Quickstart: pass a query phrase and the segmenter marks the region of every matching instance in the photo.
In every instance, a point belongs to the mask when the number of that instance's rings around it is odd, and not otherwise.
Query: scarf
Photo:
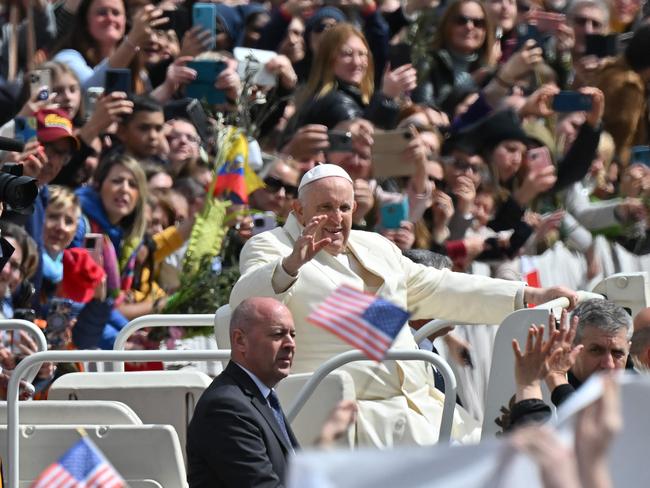
[[[43,250],[42,255],[43,276],[52,283],[57,284],[61,282],[63,277],[63,264],[62,260],[63,256],[62,252],[58,253],[53,259],[46,250]]]

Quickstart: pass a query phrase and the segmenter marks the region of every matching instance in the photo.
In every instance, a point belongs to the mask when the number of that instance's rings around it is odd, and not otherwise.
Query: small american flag
[[[347,285],[343,285],[337,289],[307,317],[307,321],[314,325],[326,329],[354,347],[360,350],[371,359],[381,361],[390,347],[394,339],[410,316],[408,312],[393,304],[381,298],[355,289]]]
[[[56,488],[60,487],[73,488],[121,488],[126,487],[126,483],[109,462],[89,438],[84,436],[75,444],[55,463],[51,464],[34,482],[30,488]]]

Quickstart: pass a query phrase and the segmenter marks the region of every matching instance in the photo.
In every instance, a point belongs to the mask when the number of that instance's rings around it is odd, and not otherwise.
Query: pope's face
[[[352,217],[356,206],[352,184],[347,180],[341,177],[326,177],[311,183],[303,189],[303,193],[294,204],[294,211],[300,223],[304,226],[314,217],[323,215],[327,217],[327,220],[315,236],[315,242],[328,237],[332,241],[324,250],[333,256],[345,251],[352,224]]]

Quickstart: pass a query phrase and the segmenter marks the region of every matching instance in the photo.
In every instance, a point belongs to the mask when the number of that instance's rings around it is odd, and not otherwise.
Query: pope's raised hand
[[[282,264],[285,271],[290,275],[295,276],[303,265],[309,261],[320,251],[330,244],[333,241],[329,238],[318,239],[321,230],[327,220],[327,215],[313,216],[310,221],[306,224],[301,234],[295,242],[293,250],[291,254],[283,259]]]

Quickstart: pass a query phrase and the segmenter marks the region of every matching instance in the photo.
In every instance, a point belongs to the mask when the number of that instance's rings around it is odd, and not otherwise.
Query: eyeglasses
[[[475,28],[485,28],[486,24],[485,18],[475,18],[462,15],[459,15],[455,17],[454,21],[457,26],[466,26],[471,22]]]
[[[277,178],[271,176],[267,176],[263,181],[267,190],[268,190],[272,193],[278,193],[282,187],[284,190],[286,195],[291,198],[296,198],[298,195],[298,188],[295,186],[287,184],[281,180]]]
[[[167,137],[169,140],[184,139],[189,142],[197,144],[200,143],[200,138],[191,134],[184,133],[178,132],[170,132]]]
[[[577,25],[584,27],[588,24],[586,23],[591,23],[593,29],[599,29],[603,28],[603,22],[590,18],[582,16],[576,16],[573,18],[573,22]]]
[[[313,27],[312,31],[316,33],[321,33],[330,29],[334,27],[337,23],[337,22],[332,23],[330,22],[322,22],[318,24],[317,24]]]
[[[460,172],[467,172],[468,170],[475,174],[480,173],[480,165],[474,164],[469,163],[469,162],[454,160],[453,165],[454,169]]]

